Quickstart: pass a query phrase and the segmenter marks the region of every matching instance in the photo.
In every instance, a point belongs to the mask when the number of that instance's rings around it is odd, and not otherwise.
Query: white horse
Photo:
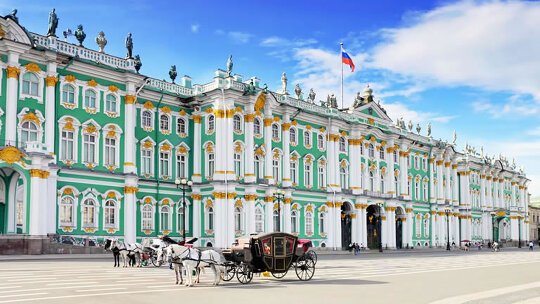
[[[171,256],[175,268],[177,283],[179,274],[181,279],[183,282],[180,263],[186,270],[187,279],[186,286],[194,286],[193,271],[196,271],[197,277],[196,281],[198,284],[201,269],[205,267],[210,267],[214,274],[213,286],[219,285],[221,278],[221,274],[226,271],[222,265],[224,262],[224,258],[217,252],[213,250],[206,250],[201,252],[200,250],[179,245],[173,244],[167,248],[167,253]]]

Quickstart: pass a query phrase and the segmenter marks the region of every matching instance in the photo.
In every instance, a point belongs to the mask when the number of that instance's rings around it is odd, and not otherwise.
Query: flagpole
[[[344,77],[342,57],[343,55],[343,44],[342,42],[340,43],[341,49],[340,59],[341,63],[341,108],[343,108],[344,104],[343,87],[343,81]]]

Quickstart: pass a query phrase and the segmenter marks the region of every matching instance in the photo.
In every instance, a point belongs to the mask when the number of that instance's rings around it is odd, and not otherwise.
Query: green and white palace
[[[113,237],[132,242],[165,234],[181,239],[184,226],[188,237],[198,237],[197,246],[228,247],[237,237],[253,233],[281,230],[312,240],[315,246],[341,249],[353,242],[372,248],[396,248],[445,246],[449,235],[450,243],[499,241],[513,243],[528,239],[528,180],[523,171],[503,157],[488,157],[468,146],[464,151],[456,151],[455,139],[451,142],[433,139],[430,127],[426,135],[401,120],[394,124],[382,107],[373,100],[373,92],[368,86],[357,96],[354,107],[339,110],[332,95],[320,106],[312,91],[306,99],[298,89],[288,91],[286,78],[279,92],[267,90],[257,77],[246,79],[232,72],[231,58],[225,71],[219,69],[204,84],[193,84],[190,77],[184,75],[175,84],[139,74],[140,59],[106,54],[103,42],[98,51],[56,37],[29,32],[10,15],[0,18],[0,232],[4,237],[43,238],[52,235],[69,235],[99,239]],[[179,177],[194,182],[184,195],[174,182]],[[276,199],[275,190],[284,190],[283,199]]]

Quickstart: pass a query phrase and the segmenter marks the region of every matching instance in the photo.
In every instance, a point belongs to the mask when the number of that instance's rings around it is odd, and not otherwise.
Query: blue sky
[[[539,118],[540,106],[540,3],[512,1],[351,1],[338,5],[325,1],[89,1],[74,5],[65,1],[26,1],[4,0],[0,5],[0,13],[5,14],[18,7],[20,23],[32,32],[46,34],[48,13],[54,6],[59,17],[59,31],[83,24],[87,37],[85,46],[97,50],[94,38],[101,29],[109,40],[105,52],[120,56],[125,56],[123,41],[128,32],[133,33],[134,53],[140,54],[143,64],[141,72],[152,77],[167,79],[170,65],[175,64],[180,75],[189,74],[195,83],[209,82],[216,68],[225,68],[227,55],[234,54],[234,71],[246,77],[257,76],[272,89],[279,89],[281,72],[288,73],[290,87],[299,82],[305,91],[313,87],[321,100],[329,93],[339,94],[340,67],[339,44],[342,40],[357,67],[353,74],[345,67],[345,104],[350,104],[355,93],[369,83],[392,119],[403,117],[425,127],[429,121],[433,124],[433,137],[450,140],[453,130],[457,130],[459,150],[468,142],[479,150],[482,145],[489,155],[501,153],[524,167],[528,177],[533,180],[529,192],[540,196],[540,123]]]

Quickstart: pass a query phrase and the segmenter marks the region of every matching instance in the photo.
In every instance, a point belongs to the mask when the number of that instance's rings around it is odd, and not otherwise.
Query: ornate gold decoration
[[[245,122],[253,122],[255,118],[255,114],[245,114],[244,117]]]
[[[37,169],[30,169],[29,172],[31,177],[39,177],[37,178],[41,177],[41,170]]]
[[[147,140],[143,143],[143,147],[147,149],[151,149],[152,148],[154,144],[149,140]]]
[[[127,194],[134,194],[138,192],[140,190],[136,187],[132,186],[125,186],[124,189],[124,193]]]
[[[255,201],[257,199],[257,195],[255,194],[245,194],[244,197],[246,201]]]
[[[162,146],[161,144],[160,151],[171,151],[172,147],[172,146],[167,143],[164,143]]]
[[[271,125],[273,121],[273,119],[271,118],[265,118],[264,121],[264,125],[265,127],[270,126],[271,126]]]
[[[279,122],[280,121],[280,117],[276,116],[274,117],[273,118],[274,122]]]
[[[77,78],[73,75],[66,75],[64,79],[67,82],[74,82],[76,79]]]
[[[373,118],[368,118],[368,124],[373,125],[374,125],[375,121]]]
[[[199,202],[202,198],[202,195],[197,193],[193,193],[191,196],[193,200],[198,200]]]
[[[109,228],[105,231],[110,234],[114,234],[117,230],[116,228]]]
[[[136,100],[136,96],[132,95],[125,95],[124,100],[126,105],[127,104],[134,104]]]
[[[18,67],[12,66],[8,66],[7,69],[7,77],[10,78],[18,78],[20,73],[20,69]]]
[[[40,120],[34,112],[28,112],[22,117],[21,121],[23,122],[30,121],[34,122],[37,126],[41,126],[41,122]]]
[[[172,112],[171,111],[170,107],[166,106],[165,106],[161,108],[161,111],[168,114]]]
[[[35,63],[29,63],[24,66],[27,71],[36,73],[41,71],[41,68]]]
[[[262,93],[260,93],[256,100],[254,104],[254,110],[256,111],[260,111],[264,108],[266,100],[266,95],[263,91]]]
[[[62,194],[65,195],[72,195],[73,193],[73,189],[71,188],[66,188],[64,189]]]
[[[213,153],[214,152],[214,148],[213,143],[209,142],[211,143],[208,143],[206,147],[206,151],[209,153]]]
[[[199,115],[194,115],[192,116],[194,123],[201,123],[201,119],[203,118]]]
[[[61,227],[62,231],[67,232],[72,232],[74,228],[69,226],[63,226],[65,227]]]
[[[92,79],[88,81],[87,80],[87,85],[91,87],[95,87],[97,86],[97,82],[93,79]]]
[[[496,212],[496,216],[501,217],[506,216],[506,212],[502,210],[500,210]]]
[[[0,37],[2,38],[6,36],[6,33],[4,29],[0,26]]]
[[[45,78],[45,82],[47,87],[54,86],[55,86],[58,80],[58,78],[54,76],[48,76],[46,77]]]
[[[282,125],[282,129],[286,132],[288,132],[291,126],[291,124],[289,123],[283,123]]]
[[[313,212],[313,205],[309,204],[311,205],[307,205],[305,209],[306,212]]]
[[[118,87],[117,87],[114,85],[110,85],[108,88],[109,91],[114,93],[117,92],[118,92]]]
[[[96,133],[97,129],[96,127],[91,124],[90,124],[84,128],[84,132],[88,134]]]
[[[13,146],[6,146],[0,150],[0,160],[1,160],[11,165],[12,164],[16,162],[20,162],[25,155],[22,151],[17,148]]]
[[[150,101],[146,101],[143,105],[144,108],[150,110],[154,109],[154,104]]]
[[[177,150],[178,153],[181,154],[187,154],[188,151],[186,147],[184,146],[180,146]]]

